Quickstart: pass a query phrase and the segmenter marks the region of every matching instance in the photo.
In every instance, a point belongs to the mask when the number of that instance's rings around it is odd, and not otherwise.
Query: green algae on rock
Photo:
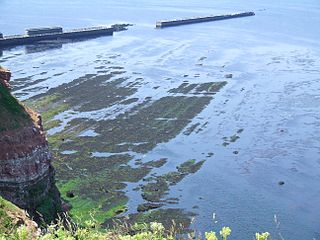
[[[224,142],[223,143],[222,145],[226,147],[227,146],[231,143],[233,143],[237,141],[239,139],[240,139],[239,133],[240,134],[245,130],[243,129],[239,129],[238,131],[237,129],[237,134],[235,134],[229,137],[223,137]]]
[[[158,222],[163,224],[165,228],[170,229],[173,225],[178,227],[177,231],[178,230],[182,232],[186,232],[191,224],[192,220],[196,215],[194,213],[180,209],[174,208],[170,208],[166,209],[162,209],[154,210],[147,212],[134,213],[124,217],[117,217],[113,220],[108,220],[104,222],[103,226],[110,229],[117,226],[116,223],[119,222],[125,224],[147,224],[153,222]]]
[[[227,83],[226,81],[221,81],[223,82],[212,82],[196,84],[182,83],[178,88],[172,89],[168,92],[173,93],[192,94],[196,95],[200,94],[209,95],[213,95],[220,91]]]
[[[141,161],[141,154],[145,154],[155,148],[158,144],[167,142],[176,137],[192,120],[198,114],[210,103],[212,96],[204,93],[215,83],[206,84],[197,86],[200,95],[192,96],[165,96],[155,100],[149,97],[139,99],[133,96],[136,92],[143,79],[138,79],[134,82],[123,76],[125,71],[111,71],[105,75],[88,74],[73,81],[50,90],[46,95],[42,94],[34,97],[26,102],[36,107],[40,112],[50,110],[45,115],[45,129],[53,128],[48,138],[55,160],[54,164],[57,171],[57,177],[58,185],[63,197],[72,207],[70,211],[71,215],[77,217],[86,216],[94,209],[95,213],[100,221],[113,217],[118,214],[123,212],[128,199],[124,191],[128,183],[137,183],[148,176],[152,169],[161,167],[169,160],[164,158],[145,162]],[[101,109],[107,109],[116,105],[125,106],[126,111],[121,112],[114,117],[109,117],[107,113],[98,118],[90,117],[87,113]],[[184,176],[190,174],[181,169],[163,176],[164,186],[178,183]],[[89,129],[94,131],[95,135],[82,135]],[[74,197],[66,197],[69,190],[73,193]],[[69,118],[60,117],[66,113]]]
[[[164,202],[167,201],[163,199],[168,193],[170,186],[175,185],[182,180],[187,176],[198,171],[201,167],[205,161],[201,161],[197,162],[193,159],[185,162],[177,166],[177,171],[170,172],[159,176],[152,177],[148,179],[148,183],[141,187],[142,191],[142,198],[149,202]]]

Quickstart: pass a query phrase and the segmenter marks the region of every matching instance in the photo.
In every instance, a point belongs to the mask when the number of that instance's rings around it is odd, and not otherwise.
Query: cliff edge
[[[0,196],[10,201],[20,207],[28,211],[29,214],[37,220],[43,219],[47,222],[53,221],[61,210],[61,201],[59,192],[55,186],[54,177],[54,170],[51,164],[51,156],[48,149],[48,145],[42,125],[41,116],[32,110],[23,105],[9,93],[11,88],[9,83],[11,74],[7,69],[0,68],[0,166]]]
[[[8,239],[4,236],[9,236],[13,237],[9,239],[14,239],[14,234],[20,226],[25,226],[29,235],[31,239],[35,238],[40,235],[40,231],[37,224],[29,218],[28,214],[23,210],[22,210],[13,204],[0,197],[0,239]]]

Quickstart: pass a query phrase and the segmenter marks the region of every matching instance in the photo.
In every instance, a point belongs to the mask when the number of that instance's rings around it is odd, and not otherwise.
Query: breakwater
[[[230,19],[244,17],[254,16],[256,14],[253,12],[243,12],[245,13],[240,13],[224,15],[214,16],[198,17],[182,19],[169,20],[157,21],[156,24],[156,28],[161,28],[175,26],[190,24],[206,22],[213,21],[225,20]]]
[[[22,45],[35,43],[41,41],[51,40],[68,39],[75,39],[95,37],[99,36],[108,35],[113,35],[114,29],[113,27],[96,27],[76,29],[65,31],[60,27],[53,27],[51,28],[35,28],[26,30],[26,34],[20,35],[4,36],[0,32],[0,48],[2,47]]]

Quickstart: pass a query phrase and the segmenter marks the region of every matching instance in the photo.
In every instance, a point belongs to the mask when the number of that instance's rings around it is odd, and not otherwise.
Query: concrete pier
[[[156,28],[160,28],[176,26],[188,24],[200,23],[205,22],[214,21],[225,20],[235,18],[246,17],[250,16],[254,16],[256,14],[253,12],[243,12],[245,13],[240,13],[225,15],[213,16],[199,17],[182,19],[170,20],[165,20],[156,22]]]
[[[39,28],[27,29],[25,35],[2,36],[2,38],[0,34],[0,48],[11,46],[23,45],[35,43],[46,40],[72,39],[88,38],[106,35],[113,35],[114,29],[113,27],[93,27],[89,28],[75,29],[67,31],[63,31],[62,27],[54,27],[52,28]]]

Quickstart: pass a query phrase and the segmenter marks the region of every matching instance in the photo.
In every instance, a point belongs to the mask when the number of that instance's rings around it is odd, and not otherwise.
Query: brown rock
[[[7,69],[4,68],[0,66],[0,84],[4,86],[6,88],[11,89],[11,86],[10,86],[9,82],[11,78],[11,72]]]
[[[51,155],[48,149],[48,145],[45,134],[43,130],[41,117],[35,112],[19,103],[9,92],[5,89],[1,89],[6,96],[6,101],[1,102],[0,117],[1,121],[0,130],[0,196],[1,196],[27,211],[33,217],[40,220],[40,215],[38,215],[38,211],[42,214],[45,221],[49,221],[53,220],[61,209],[61,202],[60,195],[55,185],[54,176],[54,170],[51,164]],[[7,87],[6,83],[10,80],[11,74],[8,70],[1,68],[0,73],[0,88]],[[49,212],[44,213],[40,211],[45,206],[50,208]],[[9,111],[13,107],[15,112]]]

